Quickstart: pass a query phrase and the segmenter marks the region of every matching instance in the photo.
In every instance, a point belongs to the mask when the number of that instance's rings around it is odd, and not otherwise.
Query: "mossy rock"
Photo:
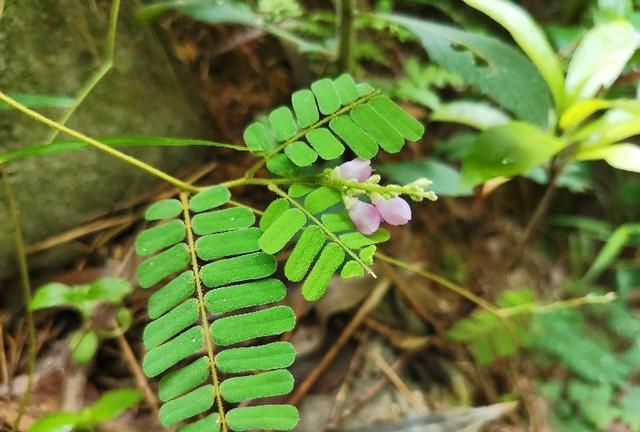
[[[166,54],[149,29],[135,21],[136,1],[123,1],[118,27],[114,68],[95,88],[68,123],[72,127],[93,137],[121,135],[149,135],[200,138],[208,136],[208,130],[201,116],[194,110],[172,68]],[[3,92],[74,96],[101,63],[111,1],[51,0],[23,0],[8,3],[0,19],[0,88]],[[26,159],[9,165],[10,183],[19,202],[24,233],[28,245],[77,226],[93,212],[108,209],[122,200],[139,194],[158,181],[148,174],[96,150],[82,150]],[[0,153],[45,142],[51,130],[16,111],[1,110],[0,115]],[[196,156],[201,155],[200,150],[179,148],[150,148],[131,150],[124,150],[161,169],[176,172]],[[14,232],[4,194],[0,195],[0,281],[14,276],[17,268],[15,259]],[[52,118],[60,118],[63,113],[60,109],[40,110]],[[73,253],[61,252],[52,254],[60,260],[68,260]],[[34,257],[32,264],[42,260]],[[57,140],[69,139],[60,135]]]

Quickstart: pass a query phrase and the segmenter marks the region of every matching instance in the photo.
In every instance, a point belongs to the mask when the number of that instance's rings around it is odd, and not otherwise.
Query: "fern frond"
[[[320,221],[320,225],[312,223],[300,209],[294,207],[285,199],[281,198],[274,201],[268,206],[260,221],[260,228],[265,231],[258,243],[263,251],[274,254],[280,251],[295,238],[295,245],[285,264],[284,271],[286,278],[293,282],[303,282],[302,293],[307,300],[314,301],[322,297],[332,276],[338,272],[342,278],[360,277],[364,275],[365,267],[372,264],[372,258],[376,248],[375,244],[388,240],[390,236],[386,230],[381,229],[370,235],[361,234],[352,223],[343,204],[340,192],[327,187],[316,187],[294,184],[289,190],[290,197],[316,219]]]
[[[480,364],[489,364],[497,359],[515,354],[520,346],[527,346],[529,342],[529,333],[526,327],[529,314],[522,313],[509,319],[510,327],[506,326],[499,316],[487,310],[479,310],[474,312],[468,317],[459,321],[447,331],[448,337],[455,341],[468,343],[472,352]],[[535,299],[531,290],[527,289],[507,290],[499,296],[496,303],[501,308],[514,308],[532,304]]]
[[[296,322],[292,308],[272,304],[284,299],[287,290],[282,282],[272,277],[278,265],[272,255],[260,250],[261,228],[254,227],[255,215],[246,208],[217,209],[230,200],[229,189],[217,186],[191,197],[183,193],[180,200],[166,200],[153,204],[146,213],[146,220],[159,222],[140,234],[135,244],[138,255],[148,257],[138,267],[138,278],[141,288],[150,288],[162,282],[164,286],[151,295],[149,302],[149,315],[152,320],[144,330],[143,340],[147,353],[143,361],[143,370],[150,377],[163,376],[159,384],[159,396],[163,404],[160,410],[160,422],[168,428],[187,421],[178,431],[187,432],[207,430],[240,431],[254,429],[291,430],[298,422],[297,409],[287,405],[268,405],[234,408],[225,413],[225,402],[234,403],[287,394],[293,389],[294,378],[286,369],[294,362],[295,350],[289,342],[272,342],[250,347],[230,347],[250,340],[278,335],[291,330]],[[227,348],[216,353],[218,346]]]
[[[294,93],[291,98],[293,111],[287,107],[279,107],[269,114],[269,129],[261,122],[252,123],[244,132],[245,145],[255,154],[264,156],[268,168],[272,173],[282,176],[295,176],[299,168],[313,165],[319,158],[327,161],[339,158],[348,146],[359,158],[370,159],[376,156],[380,148],[389,153],[397,153],[403,148],[405,140],[414,141],[420,139],[424,132],[423,125],[378,91],[365,82],[357,84],[350,75],[344,74],[334,80],[325,78],[312,83],[310,89],[303,89]]]

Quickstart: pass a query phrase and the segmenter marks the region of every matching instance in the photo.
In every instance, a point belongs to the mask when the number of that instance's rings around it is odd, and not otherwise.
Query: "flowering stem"
[[[359,182],[351,180],[346,180],[330,175],[324,175],[319,178],[319,183],[324,186],[330,187],[345,192],[352,190],[358,190],[370,193],[377,193],[383,195],[387,194],[398,195],[402,194],[421,199],[425,198],[432,201],[438,200],[436,194],[432,191],[420,191],[410,185],[401,186],[399,185],[382,185],[375,183],[363,182]]]

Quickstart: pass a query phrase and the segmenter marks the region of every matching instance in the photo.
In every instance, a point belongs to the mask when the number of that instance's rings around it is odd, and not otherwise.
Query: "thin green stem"
[[[527,313],[538,314],[543,314],[552,312],[557,310],[575,308],[590,304],[606,304],[618,298],[615,292],[609,292],[607,294],[601,295],[591,293],[586,296],[557,301],[549,304],[541,305],[533,303],[500,309],[499,311],[500,315],[506,318],[511,318],[515,316]]]
[[[354,24],[355,14],[355,4],[354,0],[338,0],[337,7],[338,17],[339,15],[338,32],[339,45],[338,52],[338,66],[341,72],[348,72],[352,69],[353,63],[353,49],[355,41],[355,28]]]
[[[371,268],[356,254],[346,245],[332,232],[328,230],[320,220],[319,220],[303,206],[281,189],[274,184],[271,184],[267,187],[274,193],[283,198],[300,210],[316,225],[323,231],[326,236],[336,243],[350,256],[368,272],[373,278],[377,277]]]
[[[117,31],[118,18],[120,9],[121,0],[113,0],[111,7],[107,34],[105,55],[101,65],[92,75],[86,83],[82,87],[74,100],[73,104],[69,107],[58,121],[58,124],[65,125],[79,107],[96,86],[113,67],[114,62],[115,42]],[[46,145],[52,143],[57,137],[60,131],[54,128],[45,141]]]
[[[170,175],[134,157],[128,155],[96,140],[84,134],[59,123],[21,104],[4,93],[0,90],[0,100],[33,119],[70,136],[139,168],[164,180],[182,190],[194,192],[200,191],[200,188],[196,187]]]
[[[380,259],[393,265],[419,275],[426,279],[434,282],[458,294],[490,312],[500,317],[499,309],[494,306],[490,303],[463,287],[437,274],[427,271],[395,258],[391,257],[380,252],[376,252],[375,256]]]
[[[16,418],[12,426],[12,431],[16,431],[20,430],[20,424],[31,398],[32,392],[33,377],[35,369],[36,357],[36,339],[34,319],[32,311],[30,307],[31,301],[31,286],[27,261],[20,214],[20,210],[9,181],[6,171],[2,170],[2,177],[9,206],[10,212],[14,225],[15,232],[16,252],[18,263],[24,302],[26,313],[26,320],[28,335],[27,382],[27,386],[19,405]]]
[[[241,186],[252,185],[268,186],[274,184],[285,184],[302,183],[317,184],[318,180],[316,177],[310,176],[312,177],[288,178],[277,178],[273,179],[259,178],[249,178],[243,177],[227,181],[219,184],[223,186],[230,188]]]
[[[271,158],[289,145],[303,138],[307,133],[328,123],[333,119],[349,111],[359,105],[368,101],[379,94],[381,92],[377,90],[368,94],[345,106],[334,113],[326,116],[323,119],[308,127],[303,129],[295,135],[279,145],[252,166],[246,173],[245,177],[252,178],[259,169]]]

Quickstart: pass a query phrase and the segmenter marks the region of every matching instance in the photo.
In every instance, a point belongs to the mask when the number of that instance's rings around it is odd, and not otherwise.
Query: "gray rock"
[[[99,65],[104,48],[110,1],[58,0],[16,0],[8,3],[0,20],[0,87],[4,92],[74,96]],[[162,48],[149,29],[136,22],[133,14],[138,2],[126,0],[122,2],[116,46],[115,67],[87,98],[69,122],[70,126],[93,137],[116,135],[151,135],[198,138],[208,135],[205,122],[193,109],[182,89]],[[88,213],[109,207],[126,198],[140,193],[158,180],[144,172],[96,150],[81,150],[73,152],[31,158],[10,164],[10,181],[20,204],[25,239],[30,244],[79,225]],[[17,112],[0,110],[0,153],[44,142],[51,130]],[[161,169],[174,172],[200,154],[200,150],[173,148],[146,148],[126,151]],[[14,232],[4,194],[0,192],[0,281],[16,274]],[[42,113],[56,119],[62,115],[62,110],[48,109]],[[61,134],[57,140],[69,139]]]

